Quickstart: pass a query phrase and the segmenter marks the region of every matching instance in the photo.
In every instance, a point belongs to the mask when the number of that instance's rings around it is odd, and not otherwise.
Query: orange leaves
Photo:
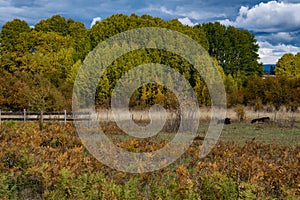
[[[215,172],[219,172],[235,179],[237,183],[244,182],[254,185],[259,189],[259,194],[261,197],[271,195],[276,196],[279,198],[283,198],[287,194],[291,195],[291,194],[295,195],[297,185],[300,181],[299,171],[300,161],[299,157],[300,151],[299,147],[284,147],[277,145],[266,145],[257,143],[253,141],[246,143],[242,148],[229,144],[218,144],[207,157],[198,162],[196,175],[201,176],[209,174],[214,174]]]
[[[182,195],[184,195],[190,191],[192,191],[194,186],[194,181],[191,179],[190,174],[187,168],[181,165],[178,165],[176,169],[176,181],[178,185],[178,193]]]
[[[141,140],[135,139],[129,139],[129,140],[122,142],[117,142],[116,145],[131,152],[150,152],[158,150],[166,146],[167,145],[166,142],[162,141],[151,141],[148,139]]]
[[[27,181],[35,181],[36,187],[43,189],[43,197],[52,196],[60,187],[62,195],[64,192],[63,187],[67,188],[67,195],[75,197],[80,188],[85,187],[82,194],[89,195],[89,189],[93,189],[98,194],[114,199],[130,194],[141,199],[146,195],[148,199],[167,199],[171,197],[179,199],[194,199],[200,196],[201,199],[211,199],[208,197],[221,197],[227,191],[228,195],[242,199],[248,197],[260,198],[264,197],[271,198],[285,199],[289,196],[300,195],[300,177],[299,173],[300,159],[300,147],[284,147],[277,145],[268,145],[260,144],[253,141],[247,142],[242,148],[232,143],[218,143],[208,156],[200,160],[198,158],[199,146],[193,144],[176,162],[165,168],[155,172],[140,174],[130,174],[116,171],[105,166],[88,153],[77,136],[73,127],[69,123],[65,128],[59,124],[47,124],[42,132],[33,123],[17,123],[11,126],[2,126],[0,134],[0,187],[1,185],[1,175],[3,180],[9,178],[8,174],[13,174],[11,179],[23,181],[22,184],[32,184]],[[162,148],[167,145],[165,140],[147,139],[130,139],[124,140],[112,137],[113,142],[121,148],[134,152],[151,152]],[[134,183],[138,186],[131,187],[130,183]],[[117,157],[111,159],[120,162]],[[135,165],[140,166],[138,160]]]
[[[180,165],[178,166],[177,166],[176,170],[176,174],[178,177],[182,177],[185,178],[189,177],[189,172],[188,171],[184,166]]]

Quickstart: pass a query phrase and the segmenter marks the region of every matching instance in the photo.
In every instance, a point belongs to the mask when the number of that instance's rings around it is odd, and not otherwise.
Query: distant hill
[[[264,75],[275,75],[274,68],[275,70],[276,64],[265,64],[263,65],[264,69]]]

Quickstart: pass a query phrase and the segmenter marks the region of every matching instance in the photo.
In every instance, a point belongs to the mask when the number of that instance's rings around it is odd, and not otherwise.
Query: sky
[[[177,19],[182,23],[191,26],[201,23],[212,22],[218,21],[225,25],[232,25],[237,28],[246,29],[254,33],[260,47],[259,51],[260,61],[264,64],[275,64],[280,57],[286,53],[295,53],[300,52],[300,0],[265,1],[251,0],[232,0],[228,1],[220,0],[124,0],[120,1],[114,0],[69,0],[59,1],[37,0],[0,0],[0,27],[8,21],[18,18],[24,20],[31,26],[33,26],[42,19],[46,19],[56,14],[60,14],[66,18],[71,18],[84,23],[86,28],[90,28],[94,23],[115,14],[124,14],[129,15],[133,13],[139,15],[146,14],[166,20]]]

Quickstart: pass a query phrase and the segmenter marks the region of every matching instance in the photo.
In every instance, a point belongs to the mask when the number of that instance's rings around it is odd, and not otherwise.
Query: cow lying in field
[[[268,122],[270,121],[270,118],[268,117],[263,117],[261,118],[257,118],[252,120],[251,123],[251,124],[256,123],[263,122],[261,123]]]
[[[216,123],[220,124],[224,123],[225,124],[231,124],[230,118],[224,118],[226,119],[218,120],[218,122]]]

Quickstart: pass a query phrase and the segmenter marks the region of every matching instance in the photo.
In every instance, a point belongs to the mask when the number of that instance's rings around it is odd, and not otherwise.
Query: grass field
[[[283,108],[276,113],[276,120],[275,117],[275,113],[273,112],[262,111],[256,112],[249,108],[245,108],[245,116],[243,122],[238,122],[237,116],[233,109],[227,109],[227,117],[231,118],[232,123],[229,125],[224,125],[221,136],[220,136],[219,140],[225,142],[233,142],[241,146],[247,141],[254,140],[260,143],[293,146],[300,145],[300,112],[288,112]],[[200,122],[198,134],[201,138],[205,137],[209,122],[211,113],[209,108],[200,108]],[[135,111],[131,114],[136,123],[145,124],[149,123],[149,117],[147,112]],[[113,124],[109,127],[107,132],[109,136],[118,140],[128,139],[127,135],[121,134],[120,136],[120,130]],[[264,123],[252,124],[250,123],[252,119],[267,116],[271,119],[269,123]],[[172,134],[163,132],[153,139],[159,139],[168,141],[173,138]],[[112,116],[108,111],[108,114],[103,116],[109,120]],[[162,117],[158,114],[155,116],[159,119]],[[170,114],[172,118],[177,116]]]
[[[257,142],[267,144],[275,144],[280,145],[295,146],[300,145],[300,123],[295,123],[293,127],[289,126],[283,126],[281,123],[271,123],[258,124],[242,123],[233,123],[229,125],[224,125],[222,132],[220,136],[219,141],[228,142],[233,142],[241,146],[247,141],[255,140]],[[202,125],[199,129],[199,136],[204,137],[207,129],[208,125]]]
[[[257,124],[252,124],[245,122],[237,123],[239,122],[235,122],[229,125],[224,125],[220,136],[219,141],[224,142],[233,142],[240,146],[244,145],[246,141],[254,140],[259,143],[266,144],[272,144],[288,146],[296,146],[300,145],[300,123],[298,122],[294,123],[292,126],[278,122],[274,122]],[[160,140],[169,141],[174,137],[174,133],[169,133],[161,132],[156,136],[151,139],[155,141],[162,141]],[[116,130],[112,128],[112,134],[108,134],[108,136],[117,141],[124,140],[133,139],[125,134],[116,134]],[[204,122],[199,127],[198,136],[203,139],[207,133],[208,123]]]
[[[243,144],[247,141],[254,139],[258,142],[268,144],[274,144],[290,146],[295,146],[300,145],[300,124],[293,127],[282,127],[282,125],[274,123],[258,124],[240,123],[236,123],[238,124],[233,124],[224,126],[223,131],[220,138],[221,141],[233,141],[239,144]]]

